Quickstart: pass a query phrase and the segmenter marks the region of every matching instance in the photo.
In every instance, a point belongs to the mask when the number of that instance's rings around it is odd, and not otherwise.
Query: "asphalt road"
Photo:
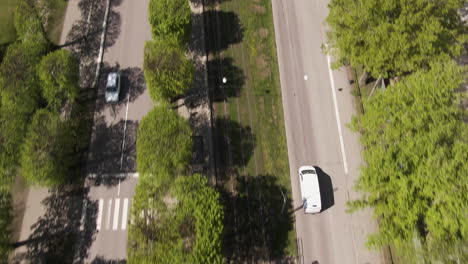
[[[322,52],[321,46],[326,43],[325,36],[326,28],[324,20],[328,13],[327,0],[298,0],[292,1],[272,0],[275,26],[276,38],[286,126],[287,143],[294,203],[295,208],[300,207],[301,203],[298,175],[298,167],[305,165],[314,165],[320,168],[319,172],[324,210],[319,214],[307,215],[298,209],[295,214],[299,256],[302,263],[326,264],[365,263],[382,263],[381,253],[367,250],[364,245],[368,234],[375,231],[377,226],[369,210],[350,215],[345,212],[346,202],[360,196],[352,190],[353,183],[358,177],[358,168],[362,162],[360,154],[361,148],[357,135],[350,132],[346,126],[354,113],[353,98],[345,69],[334,71],[329,70],[329,62],[334,61]]]
[[[136,138],[139,122],[153,106],[152,102],[145,84],[142,68],[143,64],[143,54],[145,42],[151,39],[150,27],[147,19],[149,0],[136,1],[124,0],[117,1],[113,0],[110,5],[103,49],[103,58],[99,78],[97,82],[97,100],[87,168],[88,179],[86,184],[89,188],[88,199],[84,206],[87,215],[83,216],[85,233],[92,233],[92,236],[87,236],[79,242],[87,246],[86,257],[80,256],[86,264],[103,261],[124,261],[127,256],[127,229],[130,218],[132,199],[137,181],[136,166]],[[119,103],[114,104],[105,103],[104,98],[106,80],[108,72],[120,71],[121,75],[121,90]],[[99,11],[103,22],[105,15],[105,7],[101,7]],[[96,5],[90,4],[89,7],[92,13]],[[102,37],[100,32],[95,38]]]

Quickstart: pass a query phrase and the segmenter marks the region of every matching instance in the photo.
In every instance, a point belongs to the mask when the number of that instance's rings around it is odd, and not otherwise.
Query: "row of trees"
[[[191,29],[191,11],[187,0],[151,0],[149,6],[149,21],[152,29],[153,41],[146,42],[144,54],[144,73],[151,97],[155,101],[170,101],[184,94],[190,87],[193,80],[194,72],[194,68],[193,64],[187,57],[187,44],[189,40]]]
[[[223,208],[220,202],[220,195],[208,182],[205,176],[197,174],[189,176],[189,163],[192,151],[192,132],[188,122],[171,109],[170,102],[184,94],[190,87],[193,81],[194,69],[193,63],[187,58],[186,51],[187,42],[190,35],[191,13],[187,0],[151,0],[149,20],[152,28],[153,40],[146,43],[144,55],[144,73],[151,97],[156,105],[140,122],[137,138],[137,168],[140,175],[134,198],[131,214],[132,221],[129,226],[128,263],[222,263],[221,238],[223,230]]]
[[[468,263],[468,162],[468,126],[464,120],[467,112],[459,107],[460,98],[467,95],[459,92],[466,76],[466,68],[457,65],[452,59],[461,54],[466,38],[466,29],[456,11],[464,5],[464,0],[431,1],[423,0],[410,1],[402,0],[379,1],[375,0],[346,1],[341,0],[332,0],[330,4],[330,14],[327,20],[331,26],[329,51],[336,55],[339,64],[350,64],[355,67],[362,66],[375,77],[402,79],[394,85],[364,102],[366,111],[363,115],[353,119],[352,128],[361,133],[361,141],[365,149],[363,153],[365,165],[355,187],[366,194],[362,199],[350,202],[349,207],[351,211],[372,206],[380,224],[380,231],[369,238],[369,246],[379,247],[391,244],[401,248],[413,243],[415,236],[422,242],[422,255],[428,263],[437,260],[447,263]]]
[[[17,40],[8,46],[0,66],[0,123],[2,128],[0,132],[0,209],[11,209],[10,188],[18,172],[25,177],[28,183],[38,184],[46,186],[56,186],[68,181],[69,171],[75,162],[73,154],[73,127],[65,116],[60,114],[65,104],[72,105],[78,96],[78,62],[68,51],[55,49],[45,36],[42,23],[34,1],[26,0],[19,0],[15,11],[14,22],[17,34]],[[9,235],[7,231],[11,220],[11,213],[0,213],[0,225],[4,231],[0,239],[0,259],[5,260],[9,259],[5,256],[9,250]]]
[[[18,40],[9,46],[0,68],[1,110],[2,134],[1,171],[1,177],[13,179],[19,164],[21,168],[21,174],[31,183],[49,186],[56,186],[67,182],[67,176],[73,162],[61,162],[73,157],[74,142],[71,122],[63,112],[65,105],[72,106],[75,102],[79,92],[78,79],[78,60],[65,50],[57,50],[46,39],[34,6],[31,1],[23,0],[18,3],[15,19],[18,35]],[[57,176],[58,171],[63,172]]]
[[[327,21],[331,29],[328,33],[329,49],[337,59],[337,65],[349,64],[354,67],[364,65],[365,69],[375,78],[379,77],[390,78],[396,77],[422,69],[427,69],[432,60],[450,59],[461,54],[463,50],[463,45],[467,40],[466,28],[457,12],[464,4],[466,0],[447,0],[441,1],[419,0],[360,0],[356,1],[340,0],[331,0],[329,6],[330,11]]]
[[[223,228],[223,210],[218,192],[208,184],[206,177],[198,174],[186,176],[192,147],[191,130],[187,122],[175,113],[166,105],[154,107],[140,123],[137,141],[137,159],[140,176],[138,185],[136,189],[131,214],[134,221],[129,227],[128,263],[221,263],[221,236]]]

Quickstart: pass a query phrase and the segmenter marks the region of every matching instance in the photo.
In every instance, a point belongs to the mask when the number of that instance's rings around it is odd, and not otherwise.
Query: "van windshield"
[[[304,174],[315,174],[315,171],[313,170],[305,170],[301,172]]]

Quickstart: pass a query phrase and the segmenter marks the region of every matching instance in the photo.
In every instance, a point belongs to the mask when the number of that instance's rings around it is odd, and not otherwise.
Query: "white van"
[[[322,207],[318,177],[316,170],[313,166],[303,166],[299,168],[299,175],[301,194],[303,204],[303,208],[305,213],[310,214],[319,213]]]

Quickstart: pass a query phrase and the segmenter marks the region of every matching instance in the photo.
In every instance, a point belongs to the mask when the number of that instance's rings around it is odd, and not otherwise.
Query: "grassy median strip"
[[[8,43],[13,41],[16,37],[16,35],[13,22],[13,14],[17,0],[0,0],[0,44]]]
[[[213,14],[211,20],[218,23],[218,33],[221,40],[219,44],[219,59],[222,63],[217,64],[219,74],[227,79],[221,90],[214,89],[214,99],[215,119],[229,119],[228,134],[230,144],[231,164],[234,168],[236,177],[226,182],[226,189],[235,186],[231,191],[237,193],[236,208],[246,214],[238,213],[238,217],[250,218],[251,220],[242,219],[238,221],[251,221],[254,228],[249,230],[254,236],[259,232],[257,240],[263,238],[263,242],[249,242],[251,246],[258,246],[265,249],[261,252],[251,252],[249,257],[265,260],[284,259],[296,255],[293,221],[289,214],[291,189],[279,74],[277,63],[273,20],[270,0],[248,1],[224,1],[219,7],[210,9]],[[250,200],[249,204],[237,197],[246,195]],[[234,240],[232,245],[224,245],[232,249],[239,240]],[[222,92],[226,100],[217,100]],[[237,229],[245,227],[241,223],[236,225]],[[277,222],[269,218],[276,217]],[[279,203],[278,207],[273,203]]]

